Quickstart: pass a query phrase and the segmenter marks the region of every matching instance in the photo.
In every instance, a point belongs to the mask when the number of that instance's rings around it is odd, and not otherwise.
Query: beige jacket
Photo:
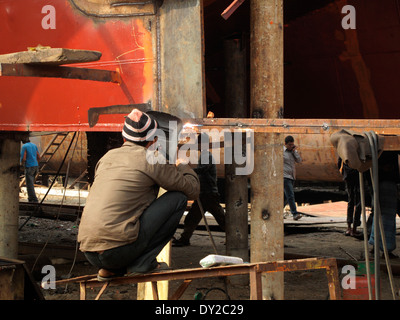
[[[95,179],[88,196],[79,227],[78,239],[81,251],[101,251],[117,247],[134,242],[137,238],[139,230],[139,218],[144,211],[156,198],[160,187],[170,191],[181,191],[190,199],[194,200],[199,196],[200,186],[197,175],[188,165],[150,164],[146,159],[146,149],[131,142],[125,142],[122,147],[111,150],[101,158],[96,167]]]

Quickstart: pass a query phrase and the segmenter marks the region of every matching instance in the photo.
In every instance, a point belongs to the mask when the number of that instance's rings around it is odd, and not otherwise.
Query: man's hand
[[[178,158],[176,161],[176,166],[178,166],[180,164],[188,164],[188,160],[186,159],[182,159]]]

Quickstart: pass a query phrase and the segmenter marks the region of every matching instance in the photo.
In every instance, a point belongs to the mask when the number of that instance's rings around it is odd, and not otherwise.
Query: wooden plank
[[[193,279],[187,279],[189,280],[184,280],[183,282],[176,291],[170,298],[169,300],[178,300],[183,294],[189,285],[191,284],[192,280]]]
[[[104,292],[108,286],[109,284],[109,282],[106,282],[101,288],[95,299],[95,300],[99,300],[101,296]]]
[[[332,300],[341,300],[341,290],[338,273],[338,269],[336,264],[335,264],[330,267],[326,268],[326,272],[328,281],[328,285],[330,298]]]
[[[73,67],[53,66],[26,64],[16,64],[0,63],[0,76],[9,76],[32,77],[43,77],[56,78],[71,79],[86,80],[116,83],[120,83],[120,78],[119,73],[115,71],[95,69],[77,68]]]
[[[151,281],[152,295],[152,299],[155,300],[159,300],[157,285],[157,282],[153,281],[152,283]]]
[[[257,272],[257,270],[254,266],[250,272],[250,299],[253,300],[262,300],[262,282],[261,273]]]
[[[0,63],[15,64],[21,64],[19,63],[29,64],[52,65],[52,66],[66,64],[78,63],[96,61],[101,58],[102,53],[98,51],[81,50],[61,48],[54,48],[41,47],[31,50],[0,55]]]
[[[86,283],[84,282],[80,282],[80,300],[86,300]]]

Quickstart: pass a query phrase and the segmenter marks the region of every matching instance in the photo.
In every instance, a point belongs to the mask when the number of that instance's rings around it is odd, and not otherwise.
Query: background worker
[[[340,172],[343,176],[343,180],[345,181],[346,189],[348,195],[347,216],[347,221],[348,227],[345,233],[346,236],[357,236],[361,235],[357,231],[357,227],[361,225],[361,209],[360,189],[359,174],[358,170],[350,168],[347,164],[346,165],[339,156],[338,163],[338,167]]]
[[[81,249],[91,264],[99,267],[98,279],[103,281],[115,276],[122,275],[126,273],[144,273],[159,269],[161,265],[157,262],[156,257],[163,248],[172,238],[187,205],[187,199],[195,199],[199,196],[200,187],[197,175],[188,165],[182,163],[172,164],[153,163],[147,159],[149,147],[156,142],[156,138],[158,125],[156,120],[135,108],[126,118],[122,134],[126,141],[121,147],[108,151],[99,161],[96,167],[95,178],[88,197],[79,227],[78,240]],[[168,191],[157,199],[160,187]]]
[[[28,196],[28,202],[38,203],[38,200],[35,191],[34,185],[36,176],[38,173],[38,168],[40,159],[40,155],[37,147],[34,143],[30,142],[29,138],[26,138],[22,141],[23,145],[21,149],[20,160],[21,165],[24,165],[25,178],[25,182],[27,190]]]
[[[199,162],[197,166],[194,170],[198,175],[200,182],[200,201],[205,214],[206,211],[212,214],[222,230],[225,231],[225,213],[219,202],[219,196],[217,184],[217,172],[215,162],[210,151],[207,149],[200,151]],[[193,204],[185,218],[184,223],[184,230],[179,239],[173,240],[172,245],[177,247],[188,246],[190,245],[190,238],[203,217],[197,199]],[[201,141],[209,141],[209,137],[206,133],[202,133],[198,137],[197,141],[200,149]]]
[[[379,198],[379,203],[383,228],[384,230],[387,249],[390,258],[397,258],[399,257],[392,252],[397,248],[396,240],[396,215],[398,212],[398,191],[397,186],[400,182],[399,152],[395,151],[384,151],[378,159]],[[375,221],[372,221],[371,234],[369,240],[370,245],[374,246],[374,225]],[[383,251],[382,237],[379,241],[380,250]],[[372,251],[378,249],[373,247]]]
[[[294,221],[302,218],[301,213],[297,212],[297,207],[295,202],[294,187],[295,179],[296,175],[295,164],[297,163],[301,163],[302,159],[296,149],[296,145],[294,143],[294,138],[291,136],[287,136],[285,139],[285,143],[283,155],[284,161],[283,174],[284,172],[284,205],[289,204],[290,210],[293,216]]]

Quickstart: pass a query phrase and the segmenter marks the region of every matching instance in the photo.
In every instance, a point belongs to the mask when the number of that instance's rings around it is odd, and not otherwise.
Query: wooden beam
[[[0,256],[13,259],[17,258],[18,254],[18,218],[19,214],[18,210],[19,194],[20,146],[20,142],[14,135],[14,138],[9,138],[7,134],[6,135],[0,134],[0,209]]]
[[[232,164],[225,164],[225,193],[226,213],[225,217],[226,221],[225,225],[226,239],[226,252],[228,256],[234,256],[242,258],[244,262],[249,260],[248,225],[248,177],[245,175],[236,175],[237,165],[234,160]],[[231,116],[243,118],[247,116],[246,63],[246,47],[241,38],[224,41],[225,65],[226,80],[225,85],[225,111]],[[232,284],[248,285],[249,281],[248,275],[236,276],[229,279]],[[233,155],[236,152],[242,153],[245,143],[239,146],[228,146],[224,149],[224,153],[232,154],[232,158],[236,158]]]
[[[89,62],[100,60],[102,53],[98,51],[82,50],[59,48],[37,47],[27,51],[18,52],[0,55],[0,63],[15,64],[32,64],[51,65],[53,66],[65,64]]]
[[[273,261],[282,260],[284,256],[283,203],[283,142],[280,133],[256,132],[254,136],[254,170],[250,178],[252,191],[251,230],[251,248],[250,252],[251,262]],[[257,118],[280,119],[283,115],[283,0],[252,0],[250,6],[250,107],[251,117]],[[262,295],[264,300],[283,300],[283,294],[284,282],[283,273],[262,275]]]
[[[0,63],[0,76],[9,76],[32,77],[45,77],[56,78],[71,79],[86,80],[106,82],[119,83],[121,82],[119,73],[116,71],[93,69],[71,67],[38,65],[24,64],[16,64]]]

